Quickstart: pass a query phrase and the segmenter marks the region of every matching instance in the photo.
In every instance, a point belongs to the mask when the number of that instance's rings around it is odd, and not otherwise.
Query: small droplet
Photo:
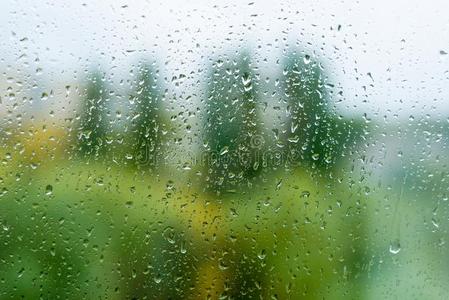
[[[19,278],[22,277],[25,270],[24,268],[21,268],[18,273],[18,276]]]
[[[45,191],[46,191],[46,195],[51,195],[53,191],[53,189],[52,185],[48,184],[50,185],[47,185]]]
[[[401,251],[401,247],[399,241],[397,240],[395,241],[393,241],[390,245],[389,249],[390,253],[394,254],[394,255],[399,253]]]
[[[439,227],[438,221],[434,218],[432,218],[431,223],[432,221],[432,225],[436,228],[440,228]]]
[[[310,63],[311,60],[310,55],[305,55],[303,59],[303,60],[306,65]]]
[[[306,198],[310,197],[310,192],[308,191],[303,191],[301,194],[301,198]]]
[[[153,279],[156,284],[159,284],[162,280],[162,278],[160,274],[158,274],[153,278],[155,279]]]
[[[48,94],[45,92],[43,92],[41,96],[41,100],[44,101],[48,99]]]
[[[186,245],[185,241],[182,241],[180,247],[180,251],[183,255],[184,254],[187,252]]]
[[[220,152],[220,156],[222,156],[229,152],[229,149],[226,145],[225,148],[224,146]]]

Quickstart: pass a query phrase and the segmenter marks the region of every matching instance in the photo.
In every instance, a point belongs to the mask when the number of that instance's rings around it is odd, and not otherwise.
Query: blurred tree
[[[257,109],[258,100],[255,85],[255,78],[248,53],[243,53],[239,57],[229,58],[224,61],[220,59],[213,64],[207,92],[206,107],[206,115],[204,129],[204,138],[210,152],[206,162],[208,177],[208,189],[218,193],[234,188],[244,180],[249,181],[259,173],[258,149],[261,130],[261,124]]]
[[[286,151],[292,163],[304,164],[305,170],[312,167],[325,174],[332,172],[345,156],[350,156],[350,151],[355,148],[362,138],[367,126],[363,120],[350,119],[340,116],[333,110],[331,100],[332,84],[327,81],[327,77],[321,64],[306,54],[300,55],[299,51],[290,53],[284,62],[285,88],[288,105],[288,118],[286,124]],[[348,234],[339,237],[340,241],[345,241],[342,254],[345,258],[345,268],[357,274],[363,250],[366,246],[366,242],[362,238],[365,234],[366,226],[364,222],[366,215],[359,205],[353,203],[355,212],[346,213],[344,222],[337,220],[338,227],[347,229],[342,231]],[[337,196],[338,190],[342,188],[340,192],[348,200],[358,204],[361,200],[353,200],[351,191],[347,190],[337,183],[331,189]],[[310,243],[318,241],[315,231],[302,234]],[[319,285],[311,289],[311,293],[318,293],[323,291]],[[357,298],[358,289],[351,290],[351,296]],[[331,177],[326,177],[324,182],[328,185],[332,183]],[[313,263],[317,262],[321,263],[318,255],[313,257]],[[307,284],[313,286],[320,281],[315,279]],[[327,263],[326,267],[335,267],[335,264]],[[352,275],[348,275],[349,280],[357,280]]]
[[[135,115],[132,122],[132,133],[134,137],[132,143],[133,153],[136,155],[138,164],[147,165],[151,168],[156,167],[156,158],[161,157],[162,145],[162,136],[163,122],[160,90],[157,83],[157,73],[150,64],[142,63],[140,66],[134,98],[136,104],[135,111]]]
[[[326,80],[322,66],[319,62],[315,61],[308,55],[300,56],[297,52],[293,52],[288,55],[284,65],[285,90],[288,101],[288,118],[286,125],[287,155],[292,163],[304,162],[321,170],[329,170],[343,157],[349,148],[356,145],[363,133],[364,124],[361,120],[351,120],[338,116],[331,107],[329,94],[325,88]]]
[[[81,110],[78,131],[78,149],[82,156],[94,156],[98,157],[98,156],[106,153],[106,137],[108,130],[107,101],[108,101],[107,90],[104,81],[104,76],[98,71],[94,71],[88,77],[88,82],[85,91],[85,95],[81,100]]]

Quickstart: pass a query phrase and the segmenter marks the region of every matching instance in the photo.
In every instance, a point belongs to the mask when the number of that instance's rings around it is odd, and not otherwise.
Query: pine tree
[[[161,156],[162,146],[162,135],[163,123],[160,91],[157,82],[157,74],[149,64],[142,64],[139,70],[139,75],[137,81],[136,95],[134,97],[136,105],[135,116],[133,119],[132,132],[134,137],[133,144],[134,151],[140,163],[147,165],[151,168],[155,168],[157,158]]]
[[[93,156],[97,157],[106,153],[106,137],[108,129],[107,102],[108,100],[106,87],[104,83],[104,77],[97,71],[91,73],[88,77],[88,81],[84,96],[81,101],[81,109],[79,122],[78,141],[78,150],[82,156]]]
[[[329,170],[345,155],[345,151],[354,146],[362,135],[363,127],[361,120],[352,121],[338,116],[331,108],[330,98],[325,88],[326,79],[324,74],[322,65],[307,55],[302,56],[296,53],[291,53],[287,58],[284,64],[285,84],[285,89],[288,102],[288,117],[285,128],[286,132],[287,157],[295,159],[294,163],[303,163],[307,165],[316,167],[320,170]]]
[[[253,179],[259,173],[260,168],[257,149],[254,144],[254,140],[260,137],[261,130],[257,107],[256,79],[251,64],[249,55],[245,53],[235,58],[216,61],[213,65],[207,92],[205,128],[204,132],[205,142],[211,151],[207,161],[208,185],[211,190],[219,192],[235,188],[239,183]]]

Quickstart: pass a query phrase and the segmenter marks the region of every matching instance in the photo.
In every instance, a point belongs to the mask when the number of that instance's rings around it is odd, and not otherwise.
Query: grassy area
[[[329,180],[318,179],[298,170],[287,172],[281,171],[265,176],[266,182],[260,182],[242,192],[226,193],[220,196],[203,191],[195,182],[161,172],[158,177],[130,169],[98,163],[50,161],[34,169],[27,166],[18,181],[13,172],[21,169],[11,163],[3,168],[4,184],[8,189],[1,198],[2,212],[0,289],[2,297],[49,298],[101,298],[108,299],[145,298],[189,298],[194,299],[229,295],[239,299],[263,297],[294,298],[305,295],[314,299],[337,292],[332,287],[344,280],[350,281],[355,237],[349,234],[359,217],[350,212],[356,202],[347,192],[334,188]]]

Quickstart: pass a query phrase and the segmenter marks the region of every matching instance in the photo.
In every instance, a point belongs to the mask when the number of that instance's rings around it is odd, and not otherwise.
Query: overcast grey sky
[[[53,82],[79,80],[79,72],[100,61],[106,72],[119,74],[129,70],[129,66],[143,56],[156,57],[164,64],[165,74],[170,77],[188,73],[191,92],[200,88],[197,83],[205,76],[199,71],[207,67],[207,58],[240,45],[252,47],[262,72],[273,76],[274,64],[288,45],[298,44],[324,61],[331,73],[335,85],[343,90],[343,101],[338,104],[342,111],[366,112],[373,117],[398,114],[403,117],[428,114],[445,119],[449,113],[448,57],[449,49],[449,3],[443,0],[425,1],[410,0],[342,1],[279,1],[237,0],[211,1],[207,0],[125,1],[77,1],[3,0],[0,5],[0,63],[3,68],[9,65],[24,72],[41,68],[42,79]]]

